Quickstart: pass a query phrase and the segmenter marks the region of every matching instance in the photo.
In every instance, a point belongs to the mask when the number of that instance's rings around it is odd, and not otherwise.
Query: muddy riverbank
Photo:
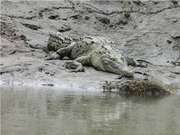
[[[94,36],[101,36],[114,42],[114,46],[113,47],[117,52],[140,61],[144,61],[144,67],[129,67],[133,70],[140,71],[150,75],[157,81],[166,85],[166,86],[175,88],[176,90],[180,89],[180,3],[169,1],[153,1],[149,2],[145,1],[141,2],[134,1],[129,1],[125,3],[121,1],[75,1],[65,0],[63,1],[1,1],[1,16],[0,23],[1,27],[0,66],[0,77],[1,79],[0,86],[3,87],[10,85],[28,85],[38,87],[59,87],[71,89],[75,88],[93,90],[102,89],[101,84],[105,81],[115,80],[119,77],[113,74],[97,71],[90,67],[86,67],[85,72],[77,73],[72,73],[65,69],[64,64],[65,60],[58,60],[46,61],[44,57],[48,54],[43,50],[47,45],[47,41],[49,37],[49,33],[54,33],[59,32],[76,40],[83,36],[91,35]],[[124,15],[124,11],[128,11],[128,14]]]

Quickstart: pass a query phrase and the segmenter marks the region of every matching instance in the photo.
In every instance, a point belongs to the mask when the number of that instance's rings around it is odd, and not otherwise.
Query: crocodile
[[[55,52],[50,55],[50,56],[46,58],[47,60],[62,59],[65,57],[69,57],[69,59],[74,61],[66,63],[66,68],[71,69],[71,71],[75,72],[84,71],[84,67],[82,66],[89,66],[93,67],[98,70],[112,73],[128,77],[133,77],[133,73],[129,70],[126,62],[126,58],[112,49],[111,44],[112,42],[102,37],[98,37],[88,36],[84,37],[77,41],[72,41],[70,44],[69,42],[64,44],[63,43],[61,36],[54,35],[50,35],[50,37],[48,43],[48,47],[55,51]]]
[[[50,35],[53,36],[49,38],[48,45],[51,48],[53,48],[55,44],[57,48],[56,48],[55,52],[50,55],[50,56],[45,59],[50,60],[57,59],[61,59],[64,57],[69,57],[69,59],[74,61],[68,61],[65,65],[66,68],[74,72],[77,72],[84,71],[84,67],[82,66],[91,66],[98,70],[113,73],[119,75],[120,75],[119,81],[115,80],[116,81],[107,81],[103,84],[103,88],[104,92],[116,93],[120,95],[131,96],[154,97],[161,97],[173,94],[170,90],[165,87],[164,87],[158,83],[154,79],[146,80],[149,75],[147,74],[142,74],[139,70],[138,73],[143,75],[144,79],[137,79],[135,74],[138,72],[132,72],[128,69],[128,65],[130,65],[139,66],[136,60],[134,64],[134,60],[127,57],[125,57],[119,53],[114,50],[111,46],[111,42],[106,39],[102,37],[84,37],[77,41],[73,41],[71,38],[71,44],[70,42],[63,41],[63,43],[61,39],[70,41],[68,38],[60,37],[63,35]],[[141,59],[140,63],[143,62],[150,64],[146,61],[142,61]]]

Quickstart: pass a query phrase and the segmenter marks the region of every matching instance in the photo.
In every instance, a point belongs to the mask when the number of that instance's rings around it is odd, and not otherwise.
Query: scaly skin
[[[57,59],[61,59],[64,57],[68,57],[72,60],[73,60],[77,63],[78,61],[78,65],[73,62],[71,63],[69,62],[67,67],[71,67],[72,64],[73,66],[73,70],[71,71],[79,72],[77,71],[82,71],[83,66],[91,66],[98,70],[112,73],[125,76],[131,77],[134,75],[129,71],[128,71],[126,63],[125,58],[121,56],[112,50],[110,45],[104,39],[96,37],[86,37],[81,40],[76,42],[72,42],[69,46],[65,47],[59,46],[59,49],[49,57],[47,58],[48,60]],[[48,41],[52,43],[48,43],[52,45],[54,41],[50,40]],[[73,65],[77,65],[78,66],[74,69],[75,66]]]
[[[71,44],[72,40],[72,39],[67,36],[63,36],[62,34],[58,33],[56,34],[50,34],[49,41],[48,39],[47,49],[50,51],[56,51],[61,48],[66,47],[70,44]]]

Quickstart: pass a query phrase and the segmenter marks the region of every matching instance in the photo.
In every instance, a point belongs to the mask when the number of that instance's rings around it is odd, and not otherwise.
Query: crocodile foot
[[[84,72],[85,70],[82,64],[78,62],[74,61],[70,61],[66,62],[64,66],[66,66],[64,67],[72,72]]]
[[[53,53],[46,57],[45,60],[53,60],[60,59],[60,55],[55,52],[56,53]]]

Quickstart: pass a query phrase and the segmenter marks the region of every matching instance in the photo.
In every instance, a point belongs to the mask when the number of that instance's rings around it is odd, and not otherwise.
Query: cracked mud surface
[[[136,67],[137,68],[131,67],[132,70],[144,72],[149,75],[154,79],[159,82],[176,89],[180,89],[180,7],[180,3],[174,3],[171,1],[158,1],[146,2],[128,1],[126,4],[121,1],[98,1],[94,0],[90,1],[77,1],[64,0],[60,1],[12,1],[1,1],[1,16],[0,23],[1,27],[0,66],[1,86],[14,85],[23,85],[27,84],[37,86],[49,86],[54,87],[58,86],[70,89],[101,89],[101,82],[108,80],[114,80],[119,77],[113,74],[96,71],[95,69],[87,67],[85,72],[81,73],[70,73],[63,67],[65,60],[61,61],[60,60],[46,61],[44,59],[47,54],[43,51],[47,44],[49,33],[54,32],[52,33],[60,32],[68,35],[75,40],[85,35],[102,36],[112,41],[116,44],[112,47],[119,52],[124,54],[137,60],[143,60],[149,62],[144,68]],[[123,12],[128,10],[128,15]]]

